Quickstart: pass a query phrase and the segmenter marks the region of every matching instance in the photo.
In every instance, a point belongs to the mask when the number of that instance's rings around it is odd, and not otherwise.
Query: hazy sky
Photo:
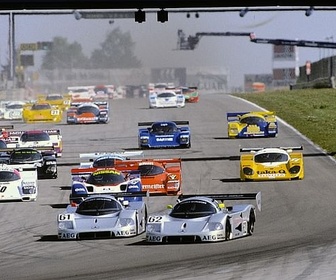
[[[146,23],[137,23],[132,19],[116,19],[113,24],[109,24],[109,19],[86,19],[76,20],[73,15],[15,15],[15,37],[16,45],[41,41],[50,41],[56,36],[67,37],[69,43],[76,41],[81,44],[85,53],[89,55],[94,48],[99,48],[109,31],[118,27],[124,32],[130,32],[132,38],[136,43],[135,53],[145,67],[208,67],[215,66],[229,69],[229,86],[243,86],[244,74],[271,74],[273,66],[272,59],[272,45],[251,43],[247,37],[203,37],[195,50],[191,51],[177,51],[177,30],[181,29],[188,35],[193,35],[197,32],[255,32],[257,37],[270,38],[297,39],[324,41],[336,40],[336,12],[326,11],[315,11],[310,17],[306,17],[304,12],[250,12],[241,18],[237,12],[215,13],[201,13],[198,19],[192,13],[190,19],[184,14],[173,13],[169,15],[169,21],[165,23],[156,22],[156,14],[147,14]],[[333,54],[333,50],[306,48],[299,48],[299,66],[304,65],[307,60],[315,61],[325,56]],[[8,54],[8,16],[0,15],[1,33],[0,57],[1,64],[5,64]],[[41,56],[43,52],[35,52],[35,56]]]

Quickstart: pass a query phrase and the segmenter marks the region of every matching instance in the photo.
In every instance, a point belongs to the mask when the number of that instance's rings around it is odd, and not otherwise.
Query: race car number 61
[[[59,220],[70,220],[70,214],[60,214],[59,216]]]

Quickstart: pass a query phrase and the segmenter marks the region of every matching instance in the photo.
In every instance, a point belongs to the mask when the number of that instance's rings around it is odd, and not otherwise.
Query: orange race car
[[[140,171],[140,176],[142,184],[142,191],[149,191],[150,194],[171,195],[177,195],[181,194],[182,171],[181,158],[175,158],[173,159],[139,159],[131,160],[115,161],[114,166],[117,169],[123,172],[132,171]]]

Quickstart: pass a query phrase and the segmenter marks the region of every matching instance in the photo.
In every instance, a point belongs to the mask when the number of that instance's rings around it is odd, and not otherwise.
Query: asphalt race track
[[[55,180],[40,180],[39,195],[37,202],[0,203],[0,279],[73,279],[145,279],[149,280],[164,279],[253,279],[321,279],[336,279],[336,245],[334,239],[336,228],[335,209],[336,203],[335,176],[335,162],[325,155],[309,141],[289,127],[280,122],[279,135],[276,139],[250,139],[236,140],[227,138],[226,111],[257,110],[253,105],[225,94],[201,95],[199,104],[188,104],[183,109],[148,109],[147,99],[111,100],[111,122],[106,125],[84,125],[48,124],[26,125],[21,122],[13,122],[16,129],[61,128],[64,144],[63,157],[59,159],[59,177]],[[79,162],[79,153],[85,152],[112,151],[137,148],[138,121],[189,120],[192,137],[192,148],[186,149],[145,151],[145,157],[181,157],[183,161],[183,192],[187,194],[198,193],[215,193],[262,192],[262,212],[258,212],[254,236],[220,243],[206,244],[185,244],[149,245],[144,242],[144,234],[134,238],[122,239],[71,241],[57,241],[56,218],[68,202],[70,181],[70,164]],[[305,177],[302,181],[268,182],[239,182],[239,147],[294,146],[304,145]],[[149,197],[149,212],[165,211],[167,204],[175,202],[176,197]]]

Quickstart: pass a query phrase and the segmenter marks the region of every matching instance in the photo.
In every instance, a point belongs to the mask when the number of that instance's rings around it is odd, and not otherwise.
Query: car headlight
[[[253,169],[252,169],[248,167],[244,167],[243,169],[243,173],[246,175],[253,175],[254,173]]]
[[[238,134],[238,129],[236,128],[230,128],[230,133],[233,134]]]
[[[134,224],[134,220],[130,218],[121,218],[120,221],[120,225],[124,227],[127,226],[135,225]]]
[[[61,230],[69,229],[73,229],[73,222],[71,221],[60,221],[58,224],[58,228]]]
[[[300,169],[300,166],[294,166],[290,168],[289,171],[291,174],[295,174],[299,173]]]
[[[140,139],[141,143],[145,143],[143,144],[148,143],[149,139],[148,137],[141,137]]]
[[[146,228],[146,231],[150,233],[160,233],[161,231],[161,224],[148,224]]]
[[[210,231],[223,230],[223,225],[221,223],[217,222],[212,222],[208,224],[208,227]]]

